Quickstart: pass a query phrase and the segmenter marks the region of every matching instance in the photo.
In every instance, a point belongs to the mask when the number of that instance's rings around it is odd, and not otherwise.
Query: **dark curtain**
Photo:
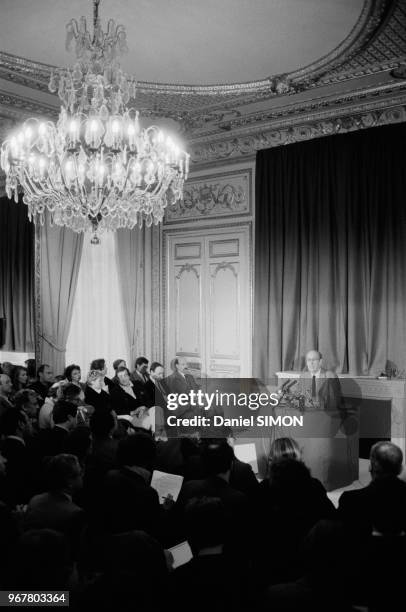
[[[16,203],[3,196],[0,201],[0,348],[7,351],[14,351],[30,352],[34,350],[34,225],[29,222],[27,215],[27,206],[20,202]]]
[[[279,370],[302,369],[305,353],[312,348],[320,349],[328,366],[352,374],[379,374],[390,361],[402,371],[406,366],[406,124],[399,124],[339,135],[262,151],[257,154],[256,176],[254,343],[253,347],[254,375],[267,378]]]

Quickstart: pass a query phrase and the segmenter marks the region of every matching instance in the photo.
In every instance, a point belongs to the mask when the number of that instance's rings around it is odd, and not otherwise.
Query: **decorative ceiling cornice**
[[[406,0],[365,0],[361,14],[356,24],[344,41],[328,54],[307,66],[287,74],[275,75],[262,80],[226,85],[201,86],[138,82],[137,104],[144,113],[147,108],[152,112],[181,120],[190,112],[198,112],[213,105],[217,107],[232,100],[236,107],[256,100],[291,95],[317,86],[340,81],[359,73],[366,74],[373,73],[385,66],[395,67],[399,62],[399,57],[406,56],[406,42],[400,31],[406,30]],[[0,77],[14,83],[42,91],[48,93],[48,81],[54,66],[26,59],[0,51]]]
[[[193,163],[193,170],[198,170],[207,165],[223,165],[228,161],[236,162],[254,154],[259,150],[330,135],[343,133],[388,124],[406,122],[406,91],[401,96],[397,96],[391,100],[387,98],[381,100],[377,99],[348,108],[322,109],[305,116],[294,116],[289,119],[283,118],[259,125],[255,130],[251,128],[241,129],[229,135],[224,134],[220,137],[205,137],[189,144],[189,149]]]

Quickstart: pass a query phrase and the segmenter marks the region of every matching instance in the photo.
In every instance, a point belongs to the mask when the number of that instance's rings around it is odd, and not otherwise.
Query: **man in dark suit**
[[[199,391],[199,386],[191,373],[189,373],[186,360],[182,357],[177,357],[172,360],[170,365],[173,373],[167,377],[164,381],[166,387],[171,394],[188,394],[192,391]],[[177,417],[183,417],[187,418],[199,415],[201,411],[198,407],[193,407],[188,404],[184,406],[179,406],[176,410],[171,412],[171,414]]]
[[[228,524],[226,509],[219,498],[205,497],[191,500],[187,505],[185,511],[185,534],[193,554],[193,559],[177,568],[170,577],[177,597],[176,608],[180,610],[189,610],[191,600],[194,609],[204,611],[213,610],[217,611],[228,610],[248,610],[252,605],[252,580],[246,560],[239,555],[233,559],[224,554]],[[247,594],[251,595],[251,601],[248,600]]]
[[[102,530],[111,533],[121,533],[134,530],[142,530],[158,538],[161,534],[161,524],[162,516],[157,492],[149,485],[156,455],[155,442],[148,433],[136,433],[119,441],[117,453],[117,462],[120,468],[109,471],[100,490],[100,502],[98,510]]]
[[[51,429],[41,430],[38,435],[38,448],[41,457],[54,456],[64,452],[69,434],[76,426],[77,405],[65,400],[58,400],[53,409],[53,417],[54,427]]]
[[[48,391],[54,380],[54,375],[51,367],[47,364],[43,364],[38,367],[37,373],[37,380],[29,385],[29,388],[34,390],[42,398],[43,402],[47,396]]]
[[[395,535],[406,531],[406,483],[398,478],[402,470],[403,455],[401,449],[391,442],[382,441],[377,443],[371,448],[370,461],[370,470],[372,481],[368,486],[358,490],[344,492],[339,499],[339,515],[343,522],[356,534],[362,537],[367,537],[374,533],[386,535]]]
[[[322,409],[330,412],[334,412],[340,409],[341,403],[341,390],[339,380],[336,374],[330,370],[325,369],[322,365],[323,361],[321,352],[314,348],[306,353],[306,363],[307,369],[301,376],[299,386],[301,392],[307,392],[311,396],[314,403]]]
[[[183,484],[180,494],[176,503],[175,511],[177,515],[178,525],[182,532],[182,513],[188,501],[196,497],[215,497],[220,499],[224,506],[228,516],[228,542],[229,546],[236,542],[235,535],[238,534],[239,547],[243,548],[247,546],[247,539],[248,533],[244,531],[244,526],[248,525],[246,518],[249,514],[249,506],[247,498],[244,494],[232,487],[229,483],[234,454],[232,447],[223,439],[208,441],[203,447],[202,457],[204,466],[208,476],[201,480],[191,480]]]
[[[77,547],[85,519],[83,510],[72,501],[74,496],[82,486],[81,468],[77,459],[74,455],[66,454],[59,454],[48,461],[46,472],[46,492],[35,496],[30,500],[24,520],[24,530],[45,528],[53,529],[66,535],[74,549]]]
[[[5,500],[12,507],[21,504],[27,503],[34,490],[34,471],[31,453],[27,445],[33,433],[32,424],[30,419],[24,411],[15,408],[11,408],[2,415],[1,422],[1,431],[5,437],[1,445],[2,454],[7,462],[7,468],[5,482]]]
[[[154,405],[153,401],[154,389],[153,383],[151,382],[148,370],[149,360],[142,356],[136,359],[135,364],[135,368],[131,375],[131,380],[136,394],[144,406],[148,408]]]

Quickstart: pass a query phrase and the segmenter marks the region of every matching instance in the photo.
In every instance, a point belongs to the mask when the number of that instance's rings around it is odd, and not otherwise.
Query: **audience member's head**
[[[22,389],[16,393],[14,397],[14,402],[16,407],[25,411],[30,417],[35,418],[37,417],[39,406],[37,393],[31,389]]]
[[[118,383],[122,386],[127,386],[131,384],[130,373],[127,367],[123,366],[120,366],[117,370],[116,374]]]
[[[81,387],[74,383],[68,383],[60,386],[60,397],[65,400],[73,403],[78,406],[83,402],[84,398],[84,393],[81,388]]]
[[[115,428],[116,423],[113,414],[105,411],[95,411],[90,418],[90,427],[92,435],[96,439],[104,439],[109,438],[112,434]]]
[[[150,377],[156,380],[162,380],[164,376],[164,369],[163,365],[158,362],[153,362],[150,367]]]
[[[75,364],[71,364],[66,367],[64,373],[64,378],[68,381],[72,383],[78,384],[81,378],[81,371],[80,366]]]
[[[103,373],[103,376],[105,376],[107,370],[106,369],[106,364],[105,359],[101,358],[99,359],[93,360],[90,365],[90,370],[97,370]]]
[[[386,476],[397,476],[402,472],[403,454],[400,448],[394,444],[388,441],[382,441],[373,445],[370,452],[370,471],[373,479]]]
[[[117,373],[118,368],[121,367],[127,367],[126,365],[126,361],[123,359],[116,359],[113,363],[113,368]]]
[[[144,374],[147,372],[149,360],[142,356],[141,356],[136,359],[135,363],[135,367],[136,371],[142,374]]]
[[[156,456],[156,447],[155,442],[151,436],[146,433],[137,432],[119,441],[117,452],[117,461],[120,466],[135,467],[141,467],[151,472],[154,467]]]
[[[14,562],[15,569],[14,573],[16,582],[13,587],[31,590],[67,590],[68,580],[72,570],[68,543],[63,535],[56,531],[48,529],[28,530],[22,535],[16,547]]]
[[[28,382],[28,377],[26,368],[22,366],[16,366],[13,371],[12,377],[13,389],[16,391],[18,391],[26,386]]]
[[[89,373],[87,379],[87,384],[92,388],[97,391],[103,390],[102,389],[104,385],[104,372],[100,370],[95,369],[91,369]]]
[[[36,363],[35,359],[27,359],[25,362],[26,367],[27,371],[28,379],[31,382],[35,380],[37,376],[36,371]]]
[[[66,429],[71,430],[76,426],[77,405],[62,399],[59,399],[55,404],[52,412],[54,424],[65,427]]]
[[[185,508],[185,530],[186,538],[195,556],[205,549],[217,549],[217,552],[222,552],[222,548],[224,543],[227,530],[226,510],[220,498],[206,497],[194,498],[189,501]]]
[[[48,364],[41,364],[38,369],[37,372],[37,377],[40,382],[45,386],[50,386],[53,381],[54,381],[54,377],[52,369]]]
[[[187,368],[187,363],[185,358],[183,357],[175,357],[175,358],[171,360],[170,367],[173,372],[180,371],[178,372],[183,372],[188,369]]]
[[[226,439],[207,439],[202,441],[202,458],[208,474],[212,476],[217,475],[222,477],[228,479],[234,457],[234,452],[232,447],[228,443]]]
[[[8,375],[10,378],[11,380],[13,372],[15,366],[10,362],[3,362],[1,366],[2,372],[4,374]]]
[[[282,459],[272,462],[269,466],[269,480],[275,490],[277,490],[288,497],[297,495],[305,489],[309,484],[311,480],[311,476],[310,471],[304,463],[295,459]]]
[[[295,459],[299,461],[301,460],[301,451],[299,446],[295,440],[291,438],[286,437],[282,438],[278,438],[273,441],[269,452],[268,459],[269,463],[283,459]]]
[[[0,424],[1,432],[6,436],[15,436],[22,439],[28,439],[33,433],[32,423],[31,419],[24,410],[12,407],[5,411],[2,415]]]
[[[0,374],[0,396],[3,396],[7,398],[11,393],[12,391],[12,383],[11,379],[9,375],[5,373],[1,373],[3,374]]]
[[[82,487],[82,471],[77,457],[72,454],[59,454],[48,459],[45,467],[46,471],[45,475],[46,479],[47,489],[52,492],[66,492],[70,495]]]

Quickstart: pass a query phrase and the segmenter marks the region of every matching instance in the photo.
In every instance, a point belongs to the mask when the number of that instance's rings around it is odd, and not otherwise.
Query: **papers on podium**
[[[162,472],[155,469],[152,475],[151,486],[157,491],[161,505],[169,495],[175,501],[177,500],[183,481],[183,477],[179,475],[175,475],[168,473]]]

